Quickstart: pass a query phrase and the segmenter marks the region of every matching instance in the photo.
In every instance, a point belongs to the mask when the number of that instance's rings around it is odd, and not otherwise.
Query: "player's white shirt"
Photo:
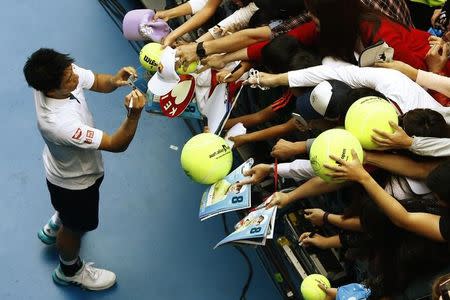
[[[34,90],[38,128],[46,144],[43,153],[43,161],[47,179],[53,184],[68,189],[78,190],[87,188],[103,175],[104,170],[101,152],[97,150],[101,142],[103,132],[95,128],[92,115],[88,108],[84,95],[84,89],[90,89],[94,83],[95,77],[92,71],[73,65],[74,71],[79,77],[79,84],[72,93],[77,99],[56,99],[45,96],[42,92]]]

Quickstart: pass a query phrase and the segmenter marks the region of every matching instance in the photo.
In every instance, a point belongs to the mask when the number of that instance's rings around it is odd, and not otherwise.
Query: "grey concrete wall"
[[[163,9],[165,5],[165,1],[163,0],[141,0],[141,1],[147,8],[159,10]]]

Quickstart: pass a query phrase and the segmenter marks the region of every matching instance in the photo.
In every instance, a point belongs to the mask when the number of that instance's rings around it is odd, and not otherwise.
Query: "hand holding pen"
[[[236,81],[246,72],[251,68],[251,64],[248,62],[241,61],[231,72],[223,71],[217,73],[217,81],[221,83],[227,83]]]
[[[315,246],[319,248],[323,248],[324,244],[326,238],[318,234],[316,229],[311,232],[303,232],[299,238],[299,245],[307,247],[311,246]]]
[[[133,89],[125,98],[125,103],[124,101],[125,107],[126,107],[128,112],[127,115],[128,118],[139,118],[141,112],[147,101],[147,99],[145,95],[137,89]]]

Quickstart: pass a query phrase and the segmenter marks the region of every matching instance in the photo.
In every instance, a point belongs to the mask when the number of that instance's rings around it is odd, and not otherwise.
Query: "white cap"
[[[176,85],[180,80],[180,78],[176,72],[175,67],[175,63],[176,59],[175,56],[176,50],[170,47],[166,47],[163,51],[161,55],[160,62],[158,66],[158,70],[151,78],[148,83],[148,88],[154,95],[161,96],[165,95],[171,91]]]
[[[320,83],[312,90],[310,98],[310,102],[315,111],[321,115],[324,116],[327,109],[333,93],[331,84],[327,81],[324,81]]]

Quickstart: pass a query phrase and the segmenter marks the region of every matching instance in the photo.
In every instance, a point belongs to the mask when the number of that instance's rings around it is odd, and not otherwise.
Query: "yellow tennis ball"
[[[160,63],[160,60],[162,52],[162,45],[158,43],[148,43],[141,49],[139,57],[140,62],[143,67],[147,70],[153,73],[157,71],[158,64]]]
[[[376,129],[390,133],[393,133],[393,130],[389,124],[389,120],[398,124],[398,116],[394,107],[387,101],[381,98],[373,96],[363,97],[351,105],[346,115],[345,122],[345,129],[351,132],[360,142],[363,148],[369,150],[375,149],[379,146],[372,141],[373,129]]]
[[[187,68],[185,68],[182,66],[178,67],[176,70],[177,73],[181,75],[186,74],[190,74],[196,71],[196,70],[198,66],[198,61],[194,61],[189,64]]]
[[[316,175],[320,177],[327,182],[339,182],[328,175],[331,171],[323,166],[326,164],[334,167],[337,165],[335,161],[328,156],[333,155],[346,161],[350,161],[353,160],[351,150],[355,150],[361,162],[363,159],[363,150],[360,143],[355,136],[354,136],[349,132],[343,129],[330,129],[320,134],[314,141],[310,149],[310,159],[311,165]]]
[[[323,300],[326,298],[326,294],[318,285],[319,282],[323,283],[327,288],[331,287],[329,280],[324,276],[319,274],[313,274],[308,276],[302,281],[300,289],[303,299],[308,300]]]
[[[224,178],[229,172],[232,166],[233,159],[231,149],[223,138],[211,133],[201,133],[191,138],[183,147],[181,155],[181,165],[186,174],[193,180],[202,184],[212,184]]]

